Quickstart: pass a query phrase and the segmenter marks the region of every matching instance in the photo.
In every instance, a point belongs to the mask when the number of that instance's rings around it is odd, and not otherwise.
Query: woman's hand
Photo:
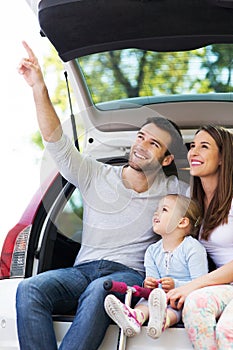
[[[191,282],[192,283],[188,283],[180,287],[172,289],[173,290],[168,291],[167,296],[167,300],[168,304],[170,304],[172,308],[177,309],[181,309],[187,296],[193,291],[196,289],[197,289],[193,283]]]

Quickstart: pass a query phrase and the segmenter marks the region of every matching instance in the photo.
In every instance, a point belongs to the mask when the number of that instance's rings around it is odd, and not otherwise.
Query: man
[[[185,193],[187,187],[174,176],[166,177],[162,169],[168,166],[173,162],[174,156],[170,151],[175,147],[181,147],[181,139],[179,133],[169,121],[163,118],[150,118],[138,132],[135,142],[132,146],[127,166],[117,167],[103,164],[80,154],[69,139],[63,133],[60,121],[51,103],[38,61],[33,52],[27,44],[22,42],[28,54],[28,58],[22,59],[18,70],[32,88],[40,130],[47,147],[63,176],[80,189],[82,195],[84,209],[82,245],[73,267],[45,272],[27,279],[20,283],[17,293],[17,321],[20,349],[52,350],[58,348],[53,328],[52,314],[77,310],[73,323],[65,336],[59,349],[74,350],[97,350],[111,321],[104,310],[103,302],[107,293],[103,287],[103,281],[109,278],[119,281],[125,281],[128,285],[141,284],[144,278],[144,268],[143,263],[145,250],[155,239],[152,229],[152,218],[158,199],[167,193]]]

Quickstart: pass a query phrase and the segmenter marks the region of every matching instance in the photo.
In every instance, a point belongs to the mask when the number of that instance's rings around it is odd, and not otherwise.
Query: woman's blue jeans
[[[19,284],[16,297],[17,319],[18,335],[21,350],[53,350],[57,349],[57,344],[53,327],[52,314],[64,314],[76,309],[76,314],[71,326],[64,338],[59,348],[61,350],[97,350],[103,339],[106,331],[111,321],[104,309],[104,301],[105,297],[108,293],[103,287],[103,283],[106,279],[110,278],[117,281],[123,281],[130,285],[141,285],[143,281],[143,276],[136,271],[118,263],[104,260],[100,260],[79,265],[74,267],[48,271],[24,280]],[[124,299],[124,295],[116,294],[120,299]]]

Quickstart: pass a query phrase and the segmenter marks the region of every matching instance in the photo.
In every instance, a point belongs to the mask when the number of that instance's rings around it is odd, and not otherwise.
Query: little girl
[[[119,327],[123,329],[125,335],[131,337],[140,332],[142,324],[149,318],[147,330],[147,334],[153,338],[158,338],[163,330],[179,322],[181,318],[181,310],[176,310],[167,305],[166,294],[169,290],[182,285],[208,272],[208,264],[206,251],[199,241],[191,236],[196,237],[200,224],[200,209],[196,202],[184,196],[172,194],[166,196],[160,201],[159,206],[153,217],[153,231],[163,237],[159,241],[149,246],[145,254],[145,262],[146,276],[143,287],[152,289],[148,301],[142,298],[133,310],[111,294],[106,297],[104,305],[107,313]]]

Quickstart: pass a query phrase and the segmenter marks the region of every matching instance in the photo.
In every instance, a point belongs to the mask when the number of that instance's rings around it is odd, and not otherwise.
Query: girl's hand
[[[170,277],[164,277],[160,279],[159,282],[160,283],[161,283],[162,288],[164,291],[166,293],[175,287],[175,283],[173,279]]]
[[[152,277],[146,277],[144,281],[144,287],[147,288],[154,289],[158,287],[158,283],[157,279],[156,279]]]

